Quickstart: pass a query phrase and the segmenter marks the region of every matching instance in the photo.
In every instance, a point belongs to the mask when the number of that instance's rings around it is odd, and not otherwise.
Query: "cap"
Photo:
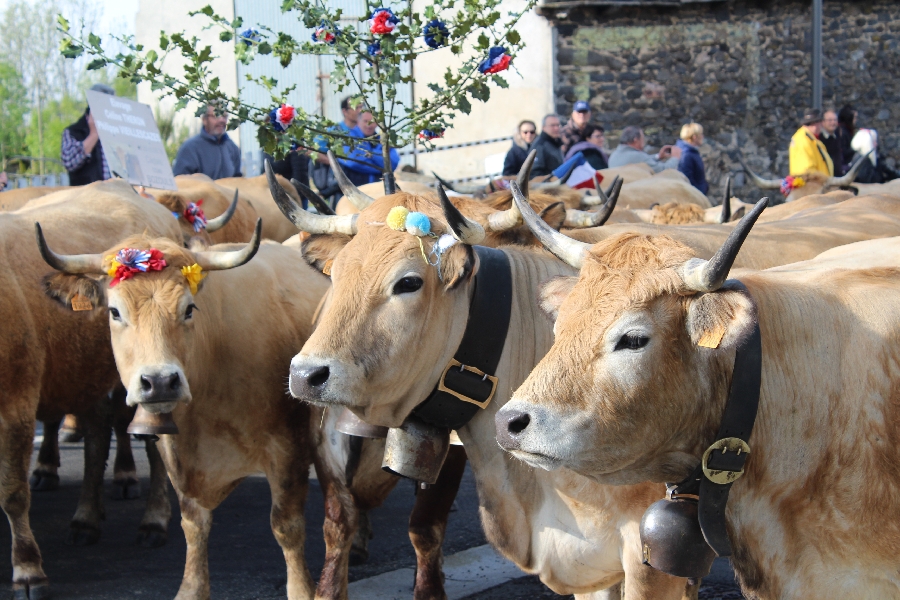
[[[824,121],[823,120],[823,115],[821,110],[817,109],[811,109],[806,111],[802,119],[801,124],[804,125],[810,125]]]
[[[115,90],[111,86],[101,83],[96,83],[90,87],[90,91],[95,91],[114,96],[116,95]]]
[[[589,103],[586,101],[580,100],[574,103],[573,110],[575,112],[590,112],[591,110]]]

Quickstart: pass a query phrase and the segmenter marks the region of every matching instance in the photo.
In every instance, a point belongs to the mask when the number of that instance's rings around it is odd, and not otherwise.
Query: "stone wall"
[[[735,1],[691,4],[676,8],[621,7],[543,8],[542,13],[557,27],[557,59],[556,104],[559,114],[568,115],[575,100],[589,98],[595,120],[606,127],[608,143],[614,149],[623,126],[642,125],[651,146],[675,143],[682,124],[693,120],[704,126],[707,141],[701,149],[711,187],[710,196],[718,199],[727,173],[740,173],[737,153],[745,155],[748,165],[764,177],[781,178],[788,174],[788,145],[804,109],[811,105],[811,1]],[[858,125],[879,130],[881,155],[892,168],[900,161],[900,19],[900,2],[885,0],[841,1],[824,1],[823,28],[823,100],[826,108],[853,104],[859,112]],[[740,176],[737,191],[747,201],[762,194]]]

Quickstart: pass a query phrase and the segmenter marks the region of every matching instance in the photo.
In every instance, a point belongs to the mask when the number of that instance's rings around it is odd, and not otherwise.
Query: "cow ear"
[[[67,309],[80,312],[106,307],[106,298],[105,289],[101,282],[91,277],[83,275],[74,275],[56,272],[43,278],[43,289],[46,295],[60,304]]]
[[[446,291],[451,291],[466,281],[474,274],[475,266],[475,254],[472,246],[462,243],[457,243],[448,250],[442,255],[440,267],[441,271],[441,278],[445,285]]]
[[[169,211],[174,213],[183,214],[187,206],[187,202],[181,194],[180,192],[172,191],[169,191],[157,194],[155,198],[156,202],[168,209]]]
[[[560,230],[564,223],[566,218],[566,208],[564,202],[558,202],[548,206],[541,211],[539,215],[543,221],[556,231]]]
[[[559,308],[562,303],[571,291],[578,279],[578,276],[558,276],[547,281],[540,286],[539,297],[539,303],[541,308],[551,321],[555,323],[558,316]]]
[[[742,290],[736,289],[728,289],[727,285],[715,292],[700,294],[688,300],[687,321],[687,328],[693,343],[701,347],[708,348],[730,349],[739,345],[752,331],[757,322],[757,314],[756,307],[751,297]]]
[[[342,234],[312,234],[301,243],[301,251],[307,263],[318,271],[330,277],[332,264],[337,255],[352,238],[351,236]]]

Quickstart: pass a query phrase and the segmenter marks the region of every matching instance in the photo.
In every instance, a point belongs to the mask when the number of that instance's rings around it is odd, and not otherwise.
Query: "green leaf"
[[[158,55],[156,51],[152,50],[150,50],[146,55],[145,60],[149,63],[155,63],[158,58]]]
[[[272,49],[271,45],[268,42],[264,41],[259,44],[259,45],[257,50],[259,54],[263,55],[267,55],[271,53]]]
[[[167,35],[163,32],[161,32],[160,37],[159,45],[161,50],[167,50],[169,46],[169,39]]]
[[[457,103],[457,108],[465,114],[470,114],[471,110],[471,104],[468,100],[464,94],[458,98]]]
[[[63,41],[64,46],[61,46],[60,50],[63,56],[66,58],[74,59],[80,57],[83,53],[85,49],[81,46],[76,44],[72,44],[68,39]]]
[[[492,78],[492,81],[499,87],[505,89],[509,87],[508,83],[505,79],[500,76],[495,74]]]
[[[476,48],[480,50],[486,50],[490,45],[490,41],[488,37],[483,33],[481,33],[478,38]]]
[[[520,34],[515,30],[510,30],[506,35],[506,39],[510,44],[514,45],[518,45],[521,40]]]
[[[228,42],[229,41],[233,38],[233,34],[231,31],[225,30],[221,32],[220,31],[219,37],[220,41],[224,42]]]
[[[57,22],[60,29],[64,32],[69,32],[69,23],[61,14],[57,14]]]
[[[98,58],[93,60],[87,65],[86,70],[95,70],[103,68],[107,63],[106,59]]]
[[[202,8],[201,8],[199,12],[206,15],[206,16],[210,16],[210,17],[214,15],[214,11],[210,5],[207,5]]]
[[[92,47],[100,49],[101,45],[101,38],[91,32],[88,37],[88,42]]]

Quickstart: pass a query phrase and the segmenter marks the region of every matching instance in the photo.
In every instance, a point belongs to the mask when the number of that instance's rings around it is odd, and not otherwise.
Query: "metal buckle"
[[[455,359],[451,359],[442,374],[437,387],[438,391],[445,392],[454,396],[462,401],[473,404],[484,410],[490,403],[496,391],[498,380],[497,376],[491,376],[476,368],[471,366],[464,365]],[[482,380],[490,380],[492,383],[492,388],[488,397],[485,401],[481,402],[460,393],[445,386],[445,377],[449,370],[454,367],[459,367],[460,371],[468,371],[478,375],[482,376]]]
[[[720,450],[724,453],[730,451],[739,454],[742,452],[749,454],[751,449],[747,443],[740,439],[731,437],[733,438],[725,438],[715,441],[704,453],[702,459],[702,469],[705,476],[714,483],[722,485],[731,484],[744,474],[743,467],[740,471],[716,470],[709,469],[707,465],[709,457],[714,450]]]

